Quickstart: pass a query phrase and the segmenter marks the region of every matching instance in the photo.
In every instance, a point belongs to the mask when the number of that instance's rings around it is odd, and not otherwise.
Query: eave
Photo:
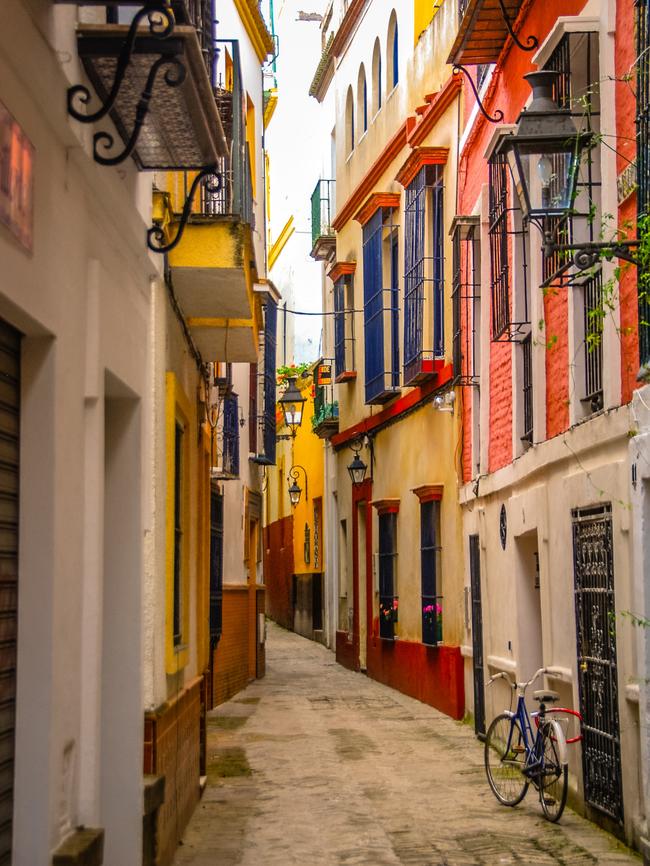
[[[234,0],[234,4],[255,51],[260,63],[264,63],[267,57],[275,53],[275,44],[273,38],[267,27],[259,8],[257,0]]]

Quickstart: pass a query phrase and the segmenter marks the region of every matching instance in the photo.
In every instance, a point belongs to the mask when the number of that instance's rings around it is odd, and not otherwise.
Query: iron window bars
[[[398,597],[395,591],[397,575],[397,513],[385,513],[378,516],[379,542],[378,560],[379,576],[379,630],[380,638],[388,640],[394,640],[395,634],[395,626],[398,616]]]
[[[459,385],[471,386],[479,383],[480,300],[480,225],[478,216],[457,216],[452,225],[453,267],[452,301],[453,323],[453,360],[454,382]]]
[[[522,355],[523,381],[522,393],[523,403],[523,427],[521,441],[529,445],[533,444],[534,423],[533,420],[533,385],[532,362],[532,335],[530,332],[521,342]]]
[[[637,224],[647,232],[648,226],[644,224],[650,217],[650,0],[636,0],[635,6],[636,18],[636,55],[637,75],[636,88],[637,110],[636,121],[637,143],[636,173],[637,189]],[[638,287],[639,354],[641,366],[650,365],[650,267],[646,257],[641,259],[637,275]]]
[[[435,646],[442,642],[442,595],[438,594],[441,576],[440,513],[440,501],[433,500],[420,503],[421,596],[422,636],[422,644]]]
[[[405,190],[404,277],[404,385],[416,384],[435,374],[434,360],[444,357],[444,194],[442,166],[424,166]],[[428,246],[431,252],[430,256],[425,255]],[[427,221],[427,212],[431,215]]]
[[[184,441],[184,430],[182,425],[177,422],[175,426],[174,471],[174,542],[173,565],[173,614],[172,618],[173,640],[173,646],[179,646],[182,640],[182,584],[183,520],[184,516],[183,511],[184,463],[183,457]]]
[[[355,361],[354,296],[354,274],[346,274],[338,278],[334,284],[334,305],[335,377],[337,382],[344,381],[350,373],[354,373],[356,368]]]
[[[603,325],[603,283],[602,272],[600,269],[585,281],[582,288],[584,308],[584,356],[585,374],[583,403],[587,404],[591,412],[599,411],[603,406],[603,347],[602,343]]]
[[[393,209],[380,207],[363,228],[364,309],[365,391],[365,404],[382,404],[393,398],[399,390],[399,334],[397,227],[393,222]]]
[[[600,218],[600,153],[597,147],[587,150],[582,170],[577,182],[575,206],[570,217],[549,217],[547,228],[555,246],[550,256],[543,256],[543,287],[554,286],[561,287],[570,285],[585,271],[575,266],[574,252],[569,248],[577,244],[597,242],[601,235]],[[600,105],[598,51],[598,35],[595,31],[565,33],[543,68],[560,73],[554,87],[555,101],[559,109],[569,109],[581,132],[592,132],[597,136],[600,129]],[[554,191],[551,183],[551,197]]]
[[[232,391],[224,397],[221,429],[217,435],[217,448],[220,455],[218,477],[226,480],[238,478],[240,469],[239,458],[239,447],[240,433],[238,402],[238,395]]]
[[[504,154],[497,154],[489,161],[489,222],[492,316],[492,341],[520,342],[527,334],[529,323],[529,305],[527,279],[527,229],[522,224],[519,207],[509,207],[510,190],[508,165]],[[521,244],[521,266],[516,269],[512,267],[511,259],[512,247],[511,238]],[[515,318],[520,309],[523,314],[522,319]]]

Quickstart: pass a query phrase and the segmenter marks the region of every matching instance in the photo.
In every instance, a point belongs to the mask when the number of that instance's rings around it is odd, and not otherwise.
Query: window
[[[637,102],[637,115],[636,119],[637,141],[636,177],[638,186],[637,193],[637,205],[638,221],[650,216],[650,4],[649,0],[636,0],[636,48],[637,82],[636,86]],[[638,268],[639,313],[639,345],[640,361],[642,365],[650,363],[650,294],[648,290],[649,276],[646,265]]]
[[[337,382],[344,382],[356,377],[355,367],[354,346],[354,278],[352,273],[340,276],[334,283],[334,312],[335,362],[335,377]]]
[[[174,455],[174,535],[173,570],[173,643],[176,648],[182,640],[182,601],[183,525],[183,439],[184,431],[182,425],[177,422],[175,426]]]
[[[272,297],[268,296],[264,307],[264,330],[262,338],[262,364],[257,368],[257,395],[255,401],[257,413],[262,406],[262,415],[257,415],[254,424],[252,420],[251,447],[255,462],[267,465],[274,465],[276,460],[276,379],[277,303]]]
[[[437,645],[442,639],[442,596],[438,594],[441,576],[440,515],[440,500],[433,500],[420,502],[420,538],[421,560],[421,603],[422,625],[422,644]]]
[[[224,512],[223,507],[224,498],[214,483],[211,488],[210,505],[210,597],[209,620],[211,648],[213,648],[220,638],[222,630],[223,576]]]
[[[346,99],[345,122],[345,149],[346,155],[351,154],[354,148],[355,142],[354,113],[354,103],[352,90],[349,86]]]
[[[434,359],[444,357],[444,224],[442,170],[441,166],[423,166],[406,189],[405,219],[404,322],[404,383],[411,386],[429,378],[434,372]],[[427,211],[429,215],[429,225],[427,228]]]
[[[397,576],[397,513],[391,512],[387,513],[380,513],[378,518],[379,528],[379,548],[378,557],[379,579],[379,632],[381,638],[393,640],[395,633],[394,625],[397,620],[398,602],[398,597],[395,591]]]
[[[393,365],[399,360],[398,334],[398,301],[396,235],[396,228],[392,223],[392,209],[380,207],[363,227],[364,307],[365,391],[365,403],[370,404],[387,402],[395,395],[398,384],[399,369]]]
[[[221,454],[218,460],[221,470],[222,477],[235,478],[239,477],[239,424],[238,395],[232,392],[223,397],[223,416],[221,434]]]
[[[517,206],[509,207],[511,196],[509,189],[509,176],[506,158],[501,154],[495,154],[489,160],[489,223],[492,311],[492,340],[514,341],[521,340],[529,330],[529,311],[527,280],[527,232],[522,225],[521,212]]]
[[[480,257],[479,216],[457,216],[454,221],[452,229],[453,255],[453,276],[452,299],[453,323],[453,365],[455,381],[462,385],[476,385],[479,380],[480,348]]]
[[[396,13],[393,11],[390,18],[388,32],[387,55],[389,64],[388,73],[388,82],[391,89],[397,85],[399,80],[399,61],[398,38],[398,27]]]
[[[363,64],[359,71],[357,90],[358,122],[361,136],[367,131],[368,125],[367,96],[367,84],[365,70]]]
[[[533,444],[533,387],[532,364],[532,336],[530,333],[521,341],[523,384],[522,392],[523,400],[523,424],[521,441],[529,445]]]
[[[602,272],[599,271],[584,283],[583,289],[584,307],[584,354],[585,376],[583,403],[588,413],[593,413],[603,408],[603,379],[602,375],[603,357],[603,295]]]
[[[382,72],[381,51],[379,39],[376,39],[374,47],[372,65],[372,111],[373,115],[378,112],[382,105]]]

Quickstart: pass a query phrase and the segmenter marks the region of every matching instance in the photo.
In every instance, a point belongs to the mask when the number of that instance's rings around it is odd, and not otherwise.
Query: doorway
[[[527,680],[544,664],[543,653],[541,607],[540,597],[541,593],[537,529],[515,538],[515,558],[516,602],[517,606],[519,679]]]
[[[478,737],[484,738],[486,732],[485,723],[484,669],[483,652],[482,608],[481,593],[480,558],[479,535],[471,535],[469,539],[471,596],[471,612],[472,634],[474,701],[474,720],[475,732]]]

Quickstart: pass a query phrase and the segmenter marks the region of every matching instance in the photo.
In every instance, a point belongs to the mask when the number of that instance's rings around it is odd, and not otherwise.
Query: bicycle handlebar
[[[525,682],[515,682],[507,672],[503,671],[493,675],[489,679],[488,686],[492,684],[495,680],[500,678],[504,679],[513,691],[519,689],[523,695],[526,690],[539,676],[543,675],[547,672],[547,668],[539,668],[533,675],[529,681]]]

